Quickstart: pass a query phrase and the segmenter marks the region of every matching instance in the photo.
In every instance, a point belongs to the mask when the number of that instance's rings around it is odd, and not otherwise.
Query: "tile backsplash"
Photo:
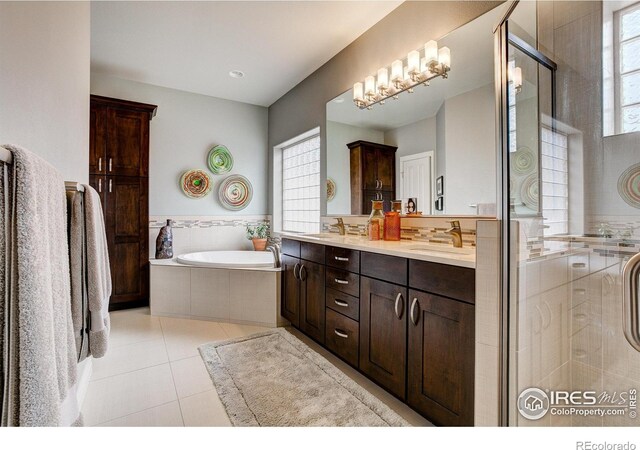
[[[167,218],[172,220],[174,256],[191,252],[214,250],[253,250],[252,243],[245,238],[246,226],[255,225],[264,221],[271,221],[271,215],[236,215],[232,216],[149,216],[149,256],[152,260],[155,256],[155,242],[161,227],[166,224]]]

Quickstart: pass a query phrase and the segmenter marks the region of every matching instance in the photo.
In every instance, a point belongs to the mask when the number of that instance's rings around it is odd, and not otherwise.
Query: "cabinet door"
[[[377,177],[381,184],[379,188],[380,190],[395,192],[395,152],[378,149],[376,152],[376,161],[377,165],[376,170]]]
[[[91,104],[90,111],[90,132],[89,165],[89,174],[106,174],[106,152],[107,132],[106,127],[107,107]]]
[[[301,280],[300,299],[300,330],[320,343],[324,343],[325,333],[325,269],[324,265],[304,260],[302,260],[299,276]]]
[[[375,148],[366,146],[362,146],[362,163],[363,165],[362,170],[363,182],[362,189],[375,190],[380,188],[376,171],[376,165],[377,153]]]
[[[282,255],[282,283],[281,306],[281,315],[290,322],[294,327],[299,327],[299,313],[300,283],[298,277],[298,272],[300,265],[300,259],[286,255]]]
[[[148,194],[147,179],[139,177],[120,177],[106,176],[106,186],[101,187],[106,191],[106,202],[105,215],[112,281],[112,295],[110,303],[110,309],[118,309],[137,306],[148,305],[149,276],[148,259],[149,255],[148,244]]]
[[[411,290],[409,307],[408,372],[408,403],[435,424],[446,426],[473,426],[474,408],[474,332],[475,328],[474,307],[468,304],[439,296]]]
[[[106,166],[107,174],[126,176],[148,176],[149,118],[147,113],[114,108],[108,108],[108,113],[107,129],[108,133],[107,144],[107,157]]]
[[[405,399],[406,350],[407,315],[407,289],[401,286],[361,276],[360,321],[360,369],[366,374],[400,398]]]

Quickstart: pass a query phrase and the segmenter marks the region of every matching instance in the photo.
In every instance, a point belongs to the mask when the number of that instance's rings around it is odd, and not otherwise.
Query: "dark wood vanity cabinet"
[[[351,206],[351,214],[369,214],[371,210],[371,200],[385,200],[385,207],[387,211],[390,207],[390,201],[395,199],[395,187],[396,183],[395,170],[395,154],[397,147],[390,146],[366,141],[357,141],[347,144],[350,151]]]
[[[306,334],[320,343],[324,343],[325,331],[325,279],[324,246],[287,240],[283,240],[283,252],[282,265],[283,269],[282,282],[281,315]]]
[[[379,384],[437,425],[450,426],[471,426],[474,420],[475,270],[471,269],[374,253],[282,239],[283,257],[282,315],[303,332],[319,342],[335,354]],[[310,291],[323,294],[322,301]],[[308,273],[299,274],[304,264]],[[322,323],[324,334],[318,332]]]
[[[112,278],[112,294],[109,305],[110,310],[144,306],[148,304],[149,290],[149,271],[148,192],[149,122],[155,114],[157,106],[92,95],[90,99],[90,129],[89,162],[90,183],[100,194],[104,215]]]

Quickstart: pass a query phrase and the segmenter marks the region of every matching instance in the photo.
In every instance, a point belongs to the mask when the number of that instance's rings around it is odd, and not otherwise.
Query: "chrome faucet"
[[[277,243],[272,243],[266,248],[270,251],[271,251],[274,257],[274,268],[280,268],[281,266],[281,252],[280,245]]]
[[[340,235],[344,236],[345,234],[345,225],[342,218],[337,218],[337,223],[333,225],[337,227]]]
[[[457,248],[462,248],[462,235],[460,225],[460,221],[456,220],[448,222],[451,224],[451,228],[445,231],[446,233],[451,235],[453,242],[453,246]]]

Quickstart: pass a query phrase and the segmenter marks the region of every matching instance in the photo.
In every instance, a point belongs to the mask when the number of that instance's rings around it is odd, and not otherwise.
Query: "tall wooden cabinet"
[[[122,309],[148,305],[149,289],[149,274],[148,259],[149,253],[148,230],[148,173],[149,151],[149,123],[158,108],[152,105],[92,95],[90,109],[90,137],[89,160],[90,183],[100,194],[104,213],[113,286],[110,302],[110,310]]]
[[[395,168],[395,154],[397,147],[365,141],[357,141],[347,144],[350,151],[351,206],[351,213],[359,215],[371,213],[371,200],[385,200],[385,211],[390,209],[390,202],[395,199],[396,192],[395,187],[396,183]]]

